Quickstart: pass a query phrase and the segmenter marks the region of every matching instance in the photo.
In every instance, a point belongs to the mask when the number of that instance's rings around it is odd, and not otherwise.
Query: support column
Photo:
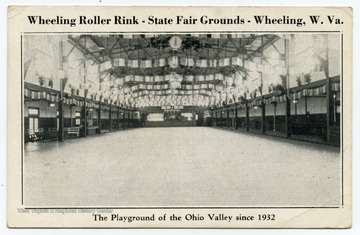
[[[226,108],[227,112],[226,123],[227,121],[226,125],[227,123],[227,128],[229,128],[230,127],[229,122],[229,107]]]
[[[215,126],[218,127],[218,120],[220,115],[218,114],[218,110],[216,110],[215,117]]]
[[[237,131],[238,127],[238,110],[236,102],[235,102],[234,106],[235,104],[234,108],[235,106],[235,128]]]
[[[213,126],[217,127],[217,110],[216,109],[214,110],[215,114],[214,123],[215,125]]]
[[[285,104],[285,123],[286,137],[290,137],[291,136],[290,119],[291,119],[290,114],[290,100],[286,95]]]
[[[261,84],[260,88],[261,96],[261,133],[264,134],[266,133],[265,120],[265,106],[263,94],[263,74],[264,73],[260,72],[260,76]],[[263,43],[263,36],[262,38],[262,45]],[[262,58],[261,60],[261,65],[262,63]]]
[[[86,137],[87,133],[87,122],[86,107],[86,100],[84,97],[83,102],[82,112],[83,128],[84,128],[83,137]]]
[[[147,121],[148,113],[146,112],[144,112],[144,125],[142,126],[146,127],[147,125]]]
[[[131,122],[133,129],[135,125],[134,124],[134,113],[132,110],[131,115]]]
[[[329,142],[330,142],[331,137],[331,133],[330,126],[332,122],[332,105],[331,89],[331,83],[329,75],[329,48],[328,37],[329,36],[325,35],[326,55],[325,61],[326,65],[324,66],[325,68],[324,70],[326,78],[326,112],[327,110],[326,117],[326,141]],[[335,107],[333,107],[333,108],[337,108]]]
[[[211,113],[211,127],[213,127],[215,122],[215,112],[214,114],[215,110],[214,109]]]
[[[117,107],[117,125],[116,126],[118,131],[119,129],[119,107]]]
[[[266,122],[265,117],[266,119],[265,110],[265,106],[263,94],[263,75],[261,71],[260,75],[261,81],[261,89],[260,87],[261,91],[261,133],[264,134],[266,133],[266,125],[265,127]],[[261,59],[261,63],[262,65],[262,61]]]
[[[264,134],[266,133],[266,128],[265,123],[266,125],[265,118],[266,118],[265,115],[265,104],[262,96],[261,99],[261,133]]]
[[[73,105],[69,105],[70,107],[70,127],[71,127],[75,126],[73,124],[73,116],[72,113],[73,115],[73,110],[72,109]]]
[[[101,101],[102,97],[100,95],[99,105],[98,114],[97,112],[98,118],[98,131],[99,133],[97,134],[101,134]]]
[[[128,110],[128,128],[132,127],[130,125],[130,110]]]
[[[109,110],[109,132],[113,131],[112,130],[112,106],[110,103]]]
[[[63,61],[63,43],[61,39],[60,38],[59,45],[59,69],[60,89],[60,95],[58,103],[59,115],[59,124],[58,137],[58,141],[61,142],[64,140],[64,130],[63,132],[64,126],[64,119],[63,110],[64,90],[64,80]]]
[[[289,86],[290,72],[290,68],[289,70],[290,65],[289,61],[290,59],[289,52],[290,54],[289,43],[289,39],[285,38],[284,40],[285,46],[285,57],[286,77],[286,90],[285,109],[285,123],[286,137],[290,137],[291,135],[291,125],[290,120],[291,122],[290,111],[290,90]]]
[[[85,138],[87,135],[87,121],[86,104],[86,98],[87,94],[86,83],[86,63],[84,60],[83,65],[84,72],[83,83],[84,90],[83,105],[82,109],[83,117],[84,132],[83,134]]]
[[[245,111],[246,113],[246,130],[248,133],[249,129],[249,124],[250,126],[249,119],[249,107],[247,102],[245,103],[246,107]]]
[[[220,117],[221,129],[223,126],[223,108],[221,108],[220,113]]]
[[[273,105],[273,113],[274,111],[273,120],[273,132],[277,131],[276,130],[276,102],[274,102]]]
[[[125,110],[122,110],[122,121],[123,129],[125,129],[125,122],[126,124],[125,119]]]

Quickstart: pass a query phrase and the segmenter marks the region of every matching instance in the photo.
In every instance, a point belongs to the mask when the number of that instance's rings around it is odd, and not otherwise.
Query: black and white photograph
[[[24,133],[24,185],[23,199],[26,206],[93,206],[97,205],[121,207],[151,206],[160,207],[176,207],[309,206],[338,206],[342,204],[340,138],[341,110],[340,68],[341,64],[341,34],[249,34],[235,33],[234,34],[120,34],[40,35],[24,34],[23,39],[24,91],[23,97]]]
[[[351,142],[344,134],[351,110],[344,103],[344,95],[351,78],[343,68],[351,66],[345,53],[350,48],[343,30],[330,30],[319,27],[315,30],[270,30],[241,30],[240,26],[225,28],[229,25],[256,24],[283,24],[297,28],[323,20],[314,14],[306,18],[290,14],[277,17],[255,14],[250,18],[234,14],[223,17],[225,10],[217,15],[212,13],[171,15],[162,9],[157,17],[155,12],[149,13],[150,17],[138,17],[135,12],[116,16],[80,14],[73,18],[59,14],[54,15],[27,14],[23,20],[30,25],[36,25],[36,30],[23,30],[18,36],[17,75],[17,91],[8,96],[17,96],[18,128],[17,174],[16,213],[26,216],[57,214],[67,219],[80,214],[96,226],[110,226],[169,227],[225,226],[236,227],[277,227],[281,221],[277,213],[293,213],[289,221],[311,210],[316,212],[310,216],[324,215],[328,211],[348,211],[351,162],[351,154],[343,149]],[[152,25],[176,24],[181,25],[204,24],[204,30],[183,29],[179,26],[174,30],[153,30],[145,28],[133,30],[54,30],[39,30],[41,26],[71,28],[90,25],[136,25],[142,23]],[[344,216],[336,227],[348,227],[352,217]],[[343,19],[329,16],[324,21],[341,24]],[[282,226],[317,227],[310,223]],[[59,225],[55,221],[50,227]]]

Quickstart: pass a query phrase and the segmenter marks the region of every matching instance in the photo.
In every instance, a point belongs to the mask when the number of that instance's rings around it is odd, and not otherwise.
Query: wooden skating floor
[[[204,127],[180,127],[178,128],[147,128],[119,131],[91,137],[66,140],[64,142],[30,143],[25,144],[23,177],[24,181],[24,205],[30,207],[44,206],[51,207],[149,207],[219,207],[287,206],[291,207],[302,206],[338,206],[341,202],[341,158],[339,148],[272,137]]]

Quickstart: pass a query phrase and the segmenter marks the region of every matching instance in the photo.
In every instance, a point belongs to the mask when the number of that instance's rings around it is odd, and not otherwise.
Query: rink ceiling
[[[341,202],[341,158],[339,148],[335,147],[247,133],[242,133],[217,128],[195,127],[172,128],[143,128],[107,133],[86,138],[70,139],[63,142],[29,143],[25,144],[24,167],[24,204],[28,206],[69,207],[89,207],[93,206],[120,207],[136,207],[153,206],[158,207],[185,206],[228,206],[233,207],[252,206],[338,206]]]
[[[180,119],[181,113],[193,113],[194,119],[196,115],[201,116],[201,120],[190,124],[200,126],[224,126],[232,128],[296,138],[304,138],[316,142],[324,142],[340,146],[341,102],[341,40],[340,34],[336,33],[267,34],[219,33],[214,32],[209,34],[180,33],[176,34],[84,34],[40,35],[26,34],[23,39],[24,91],[24,129],[25,142],[57,139],[62,142],[71,133],[81,137],[125,128],[142,127],[146,124],[149,113],[166,113]],[[33,112],[30,116],[28,110]]]

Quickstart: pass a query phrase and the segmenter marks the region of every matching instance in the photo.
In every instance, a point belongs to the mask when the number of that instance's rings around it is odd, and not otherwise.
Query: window
[[[29,108],[28,112],[30,117],[30,115],[33,115],[39,116],[39,109],[37,108]]]
[[[88,120],[88,126],[91,127],[93,126],[93,113],[91,109],[89,112],[88,110],[87,122]]]
[[[29,120],[29,128],[31,131],[35,131],[36,130],[39,128],[38,125],[38,118],[32,117],[30,117]]]
[[[57,129],[59,129],[59,111],[57,111]]]
[[[34,132],[39,129],[39,109],[37,108],[29,108],[28,112],[29,116],[29,132]]]
[[[79,111],[75,112],[75,124],[76,126],[80,126],[81,124],[81,113],[82,112]]]

